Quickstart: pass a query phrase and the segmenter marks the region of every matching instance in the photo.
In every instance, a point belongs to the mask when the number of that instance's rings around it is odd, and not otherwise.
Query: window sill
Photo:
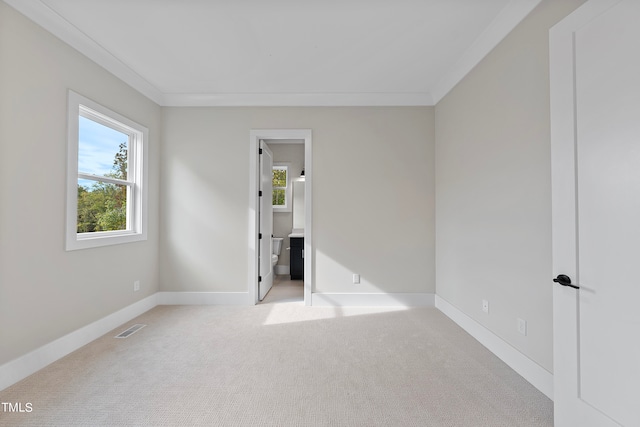
[[[68,251],[115,245],[135,242],[147,240],[147,237],[145,233],[124,232],[115,234],[108,232],[104,232],[102,233],[91,233],[91,235],[77,235],[72,238],[67,239],[66,246],[66,250]]]
[[[281,213],[291,213],[292,211],[293,210],[289,207],[283,207],[285,208],[277,207],[273,207],[273,212],[276,213],[280,212]]]

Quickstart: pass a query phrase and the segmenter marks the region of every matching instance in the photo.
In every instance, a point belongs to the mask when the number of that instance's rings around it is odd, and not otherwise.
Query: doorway
[[[304,305],[311,305],[311,297],[313,270],[312,233],[312,162],[311,129],[266,129],[266,130],[250,130],[250,147],[249,230],[248,254],[249,258],[248,285],[249,303],[253,305],[258,303],[260,299],[260,242],[260,183],[261,179],[260,172],[260,140],[276,140],[282,143],[299,143],[304,144],[304,226],[301,232],[304,239],[303,248],[304,278]],[[263,248],[263,253],[267,251]]]

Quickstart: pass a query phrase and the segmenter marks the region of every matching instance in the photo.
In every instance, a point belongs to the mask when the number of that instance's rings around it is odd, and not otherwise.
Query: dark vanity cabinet
[[[304,237],[290,237],[290,270],[291,280],[304,280]]]

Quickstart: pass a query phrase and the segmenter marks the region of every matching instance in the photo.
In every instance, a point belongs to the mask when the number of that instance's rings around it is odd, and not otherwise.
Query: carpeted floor
[[[552,426],[552,402],[436,309],[386,309],[305,307],[302,302],[302,282],[278,281],[263,303],[252,307],[202,306],[159,306],[0,393],[0,402],[31,403],[32,412],[14,413],[0,412],[0,426],[437,426]],[[115,335],[136,322],[148,325],[126,339],[114,339]]]

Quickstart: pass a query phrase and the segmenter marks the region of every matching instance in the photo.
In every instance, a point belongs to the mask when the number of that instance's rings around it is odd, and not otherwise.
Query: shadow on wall
[[[315,216],[314,223],[319,231],[315,233],[314,265],[316,274],[314,292],[329,293],[435,293],[433,225],[428,219],[432,216],[427,201],[416,200],[412,203],[404,203],[402,208],[395,205],[380,205],[377,196],[366,196],[358,194],[359,207],[353,206],[327,211]],[[360,274],[360,284],[353,284],[353,274]]]
[[[339,278],[338,285],[328,289],[316,286],[313,299],[315,305],[334,305],[339,310],[338,306],[351,307],[360,306],[364,303],[369,304],[371,300],[363,299],[361,295],[366,294],[374,294],[383,295],[385,301],[394,301],[398,304],[388,308],[395,310],[403,309],[412,305],[406,298],[406,294],[416,294],[415,304],[419,306],[424,299],[418,295],[432,293],[424,282],[412,287],[402,286],[392,279],[388,281],[383,277],[388,273],[384,271],[385,265],[378,269],[383,273],[376,276],[376,270],[369,267],[365,267],[358,269],[348,267],[321,252],[316,251],[315,266],[322,273],[318,276]],[[354,274],[358,274],[359,283],[354,283]],[[336,285],[334,280],[331,285]]]
[[[422,131],[408,134],[401,125],[389,125],[381,111],[374,111],[374,115],[354,119],[350,124],[358,138],[336,133],[331,140],[318,139],[314,155],[314,247],[315,262],[314,293],[435,293],[435,250],[432,148],[428,138]],[[352,274],[360,274],[361,284],[353,284]]]
[[[161,266],[162,291],[179,291],[240,292],[246,289],[246,263],[247,239],[246,235],[239,235],[233,230],[247,230],[247,218],[237,214],[246,210],[246,205],[234,204],[237,197],[233,194],[237,190],[232,183],[223,186],[219,183],[230,181],[223,171],[202,165],[196,168],[188,166],[175,158],[165,169],[166,180],[163,206],[164,224],[163,250],[164,256]],[[237,286],[242,283],[242,290]],[[201,172],[196,174],[194,170]]]

